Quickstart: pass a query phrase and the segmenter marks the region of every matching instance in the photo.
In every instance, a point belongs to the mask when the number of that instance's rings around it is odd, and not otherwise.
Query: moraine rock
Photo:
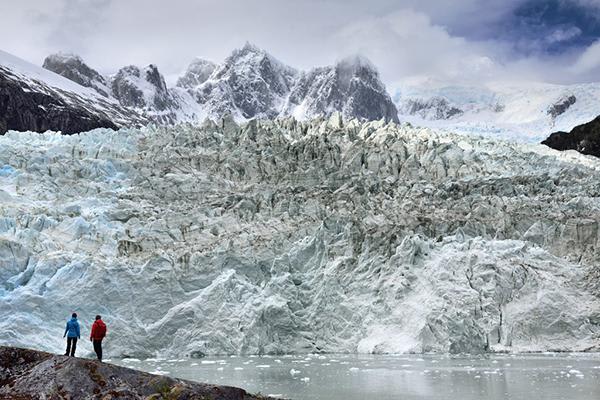
[[[43,63],[43,68],[51,71],[79,84],[85,87],[92,88],[105,97],[109,96],[110,90],[106,78],[90,67],[77,55],[62,53],[47,56]]]
[[[300,119],[312,118],[320,115],[329,116],[335,112],[340,112],[345,118],[355,118],[368,121],[384,119],[386,121],[398,122],[398,111],[380,79],[376,69],[366,58],[356,56],[342,60],[334,66],[317,68],[302,74],[291,92],[283,115],[291,115]]]
[[[598,117],[590,122],[575,127],[570,133],[561,131],[553,133],[541,143],[557,150],[575,150],[583,154],[592,155],[600,158],[600,117]]]
[[[0,346],[0,399],[76,399],[83,400],[124,398],[132,400],[157,400],[161,399],[186,400],[258,400],[264,397],[249,394],[239,388],[198,383],[156,375],[93,360],[55,355],[33,350]]]

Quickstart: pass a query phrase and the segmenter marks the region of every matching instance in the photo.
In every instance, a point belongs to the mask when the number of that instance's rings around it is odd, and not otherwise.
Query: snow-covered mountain
[[[215,69],[208,79],[198,86],[188,89],[209,116],[218,117],[228,114],[241,121],[253,118],[273,118],[279,115],[288,96],[297,78],[298,72],[294,69],[285,65],[263,50],[251,44],[247,43],[243,48],[236,50],[220,65]]]
[[[374,65],[364,58],[359,56],[355,56],[340,61],[336,65],[314,69],[306,73],[302,73],[293,88],[288,98],[287,104],[281,114],[293,116],[297,119],[303,120],[321,115],[330,115],[335,112],[340,112],[345,118],[357,118],[367,120],[383,120],[398,122],[397,109],[385,88]]]
[[[573,152],[559,152],[542,145],[524,145],[376,122],[346,121],[337,114],[329,120],[319,119],[302,123],[292,119],[252,121],[240,127],[227,118],[219,124],[122,131],[98,130],[71,136],[9,132],[0,143],[0,343],[61,351],[64,320],[73,310],[80,314],[84,337],[95,314],[101,313],[110,327],[106,353],[133,356],[316,352],[404,352],[575,351],[600,349],[600,160]],[[91,351],[90,343],[82,340],[81,351]]]
[[[478,86],[449,86],[439,83],[420,82],[411,84],[400,85],[395,92],[394,99],[398,107],[401,120],[410,122],[415,125],[469,134],[483,135],[527,142],[540,142],[554,131],[569,131],[574,127],[589,121],[600,115],[600,83],[590,83],[571,85],[558,85],[541,83],[515,82],[500,82],[485,84]]]
[[[79,132],[101,127],[117,128],[123,126],[134,126],[147,123],[147,119],[133,110],[123,107],[116,101],[101,94],[96,86],[91,89],[43,68],[34,65],[0,50],[0,113],[0,135],[7,130],[32,130],[36,131],[59,130],[67,134]],[[63,73],[91,86],[100,81],[94,80],[93,70],[86,70],[81,74],[77,73],[76,67],[72,67],[72,59],[64,63],[65,67]]]
[[[156,66],[152,64],[142,68],[135,66],[127,66],[122,68],[114,75],[109,77],[111,95],[119,101],[121,105],[138,110],[155,122],[163,124],[173,124],[179,122],[198,121],[200,109],[186,91],[179,88],[168,88],[163,77]]]
[[[217,65],[211,61],[198,58],[196,58],[188,67],[184,74],[177,79],[177,86],[186,89],[193,89],[205,82],[210,77],[217,67]]]
[[[339,112],[346,117],[374,120],[398,121],[396,108],[384,86],[375,67],[367,60],[361,57],[352,57],[341,61],[333,66],[317,68],[308,72],[300,72],[284,64],[262,49],[248,43],[240,49],[236,49],[220,65],[201,59],[194,60],[172,88],[167,87],[162,76],[154,64],[144,68],[132,66],[124,67],[111,77],[90,78],[92,69],[79,58],[60,55],[50,56],[45,64],[54,71],[89,87],[100,88],[99,93],[104,94],[106,85],[110,96],[117,99],[123,106],[132,108],[158,123],[199,122],[208,117],[216,120],[230,114],[235,120],[240,122],[255,118],[267,119],[292,115],[299,119],[308,119],[319,115],[328,116],[335,112]],[[91,84],[90,82],[105,82],[101,84]]]

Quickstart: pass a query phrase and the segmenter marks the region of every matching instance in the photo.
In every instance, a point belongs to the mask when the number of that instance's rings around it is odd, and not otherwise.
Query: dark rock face
[[[446,120],[464,113],[461,109],[452,105],[446,98],[440,97],[433,97],[426,100],[414,99],[408,100],[403,108],[402,112],[411,115],[419,115],[421,118],[435,120]]]
[[[570,133],[564,132],[557,132],[553,133],[545,140],[541,143],[557,150],[575,150],[583,154],[592,155],[600,158],[600,116],[590,122],[577,126]]]
[[[85,87],[92,88],[105,97],[109,97],[107,80],[95,70],[91,68],[78,56],[59,53],[48,56],[45,60],[42,67],[60,75]]]
[[[0,346],[0,399],[12,399],[31,400],[43,398],[54,399],[112,399],[117,398],[132,399],[179,399],[244,400],[261,399],[261,397],[248,394],[242,389],[231,387],[197,383],[155,375],[92,360],[54,355],[38,351]]]
[[[289,100],[288,111],[293,113],[292,107],[302,105],[308,117],[319,115],[328,115],[336,111],[341,112],[345,117],[369,120],[382,120],[398,122],[397,109],[380,79],[377,70],[369,61],[359,57],[355,57],[342,61],[334,66],[317,68],[302,75],[298,83],[292,91]]]
[[[85,100],[63,91],[60,95],[56,95],[58,89],[29,84],[21,81],[7,69],[0,66],[0,135],[10,130],[43,132],[47,130],[61,131],[67,135],[102,127],[116,129],[120,126],[107,115],[90,111]],[[69,97],[74,101],[68,101]]]
[[[549,115],[554,119],[568,110],[571,106],[575,104],[577,100],[574,95],[567,95],[569,96],[562,97],[548,108],[547,113]]]

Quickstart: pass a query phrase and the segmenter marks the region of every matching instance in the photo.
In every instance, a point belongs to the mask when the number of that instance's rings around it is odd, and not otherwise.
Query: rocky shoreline
[[[112,399],[116,398],[157,400],[164,399],[245,400],[257,400],[266,398],[258,395],[252,395],[239,388],[198,383],[151,374],[90,359],[74,358],[28,349],[0,346],[0,399],[18,399],[22,400],[45,399]]]

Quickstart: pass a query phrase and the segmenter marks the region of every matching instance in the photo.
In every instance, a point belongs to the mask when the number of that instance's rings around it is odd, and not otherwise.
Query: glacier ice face
[[[105,350],[110,354],[143,356],[177,354],[327,352],[464,352],[598,349],[600,342],[599,254],[600,188],[600,161],[572,152],[560,153],[540,145],[521,145],[376,122],[346,121],[337,113],[328,120],[318,119],[303,123],[288,119],[238,125],[227,119],[194,128],[187,126],[141,130],[97,130],[72,136],[9,132],[0,142],[0,343],[60,351],[65,318],[74,310],[82,317],[84,337],[95,314],[101,313],[110,328]]]

